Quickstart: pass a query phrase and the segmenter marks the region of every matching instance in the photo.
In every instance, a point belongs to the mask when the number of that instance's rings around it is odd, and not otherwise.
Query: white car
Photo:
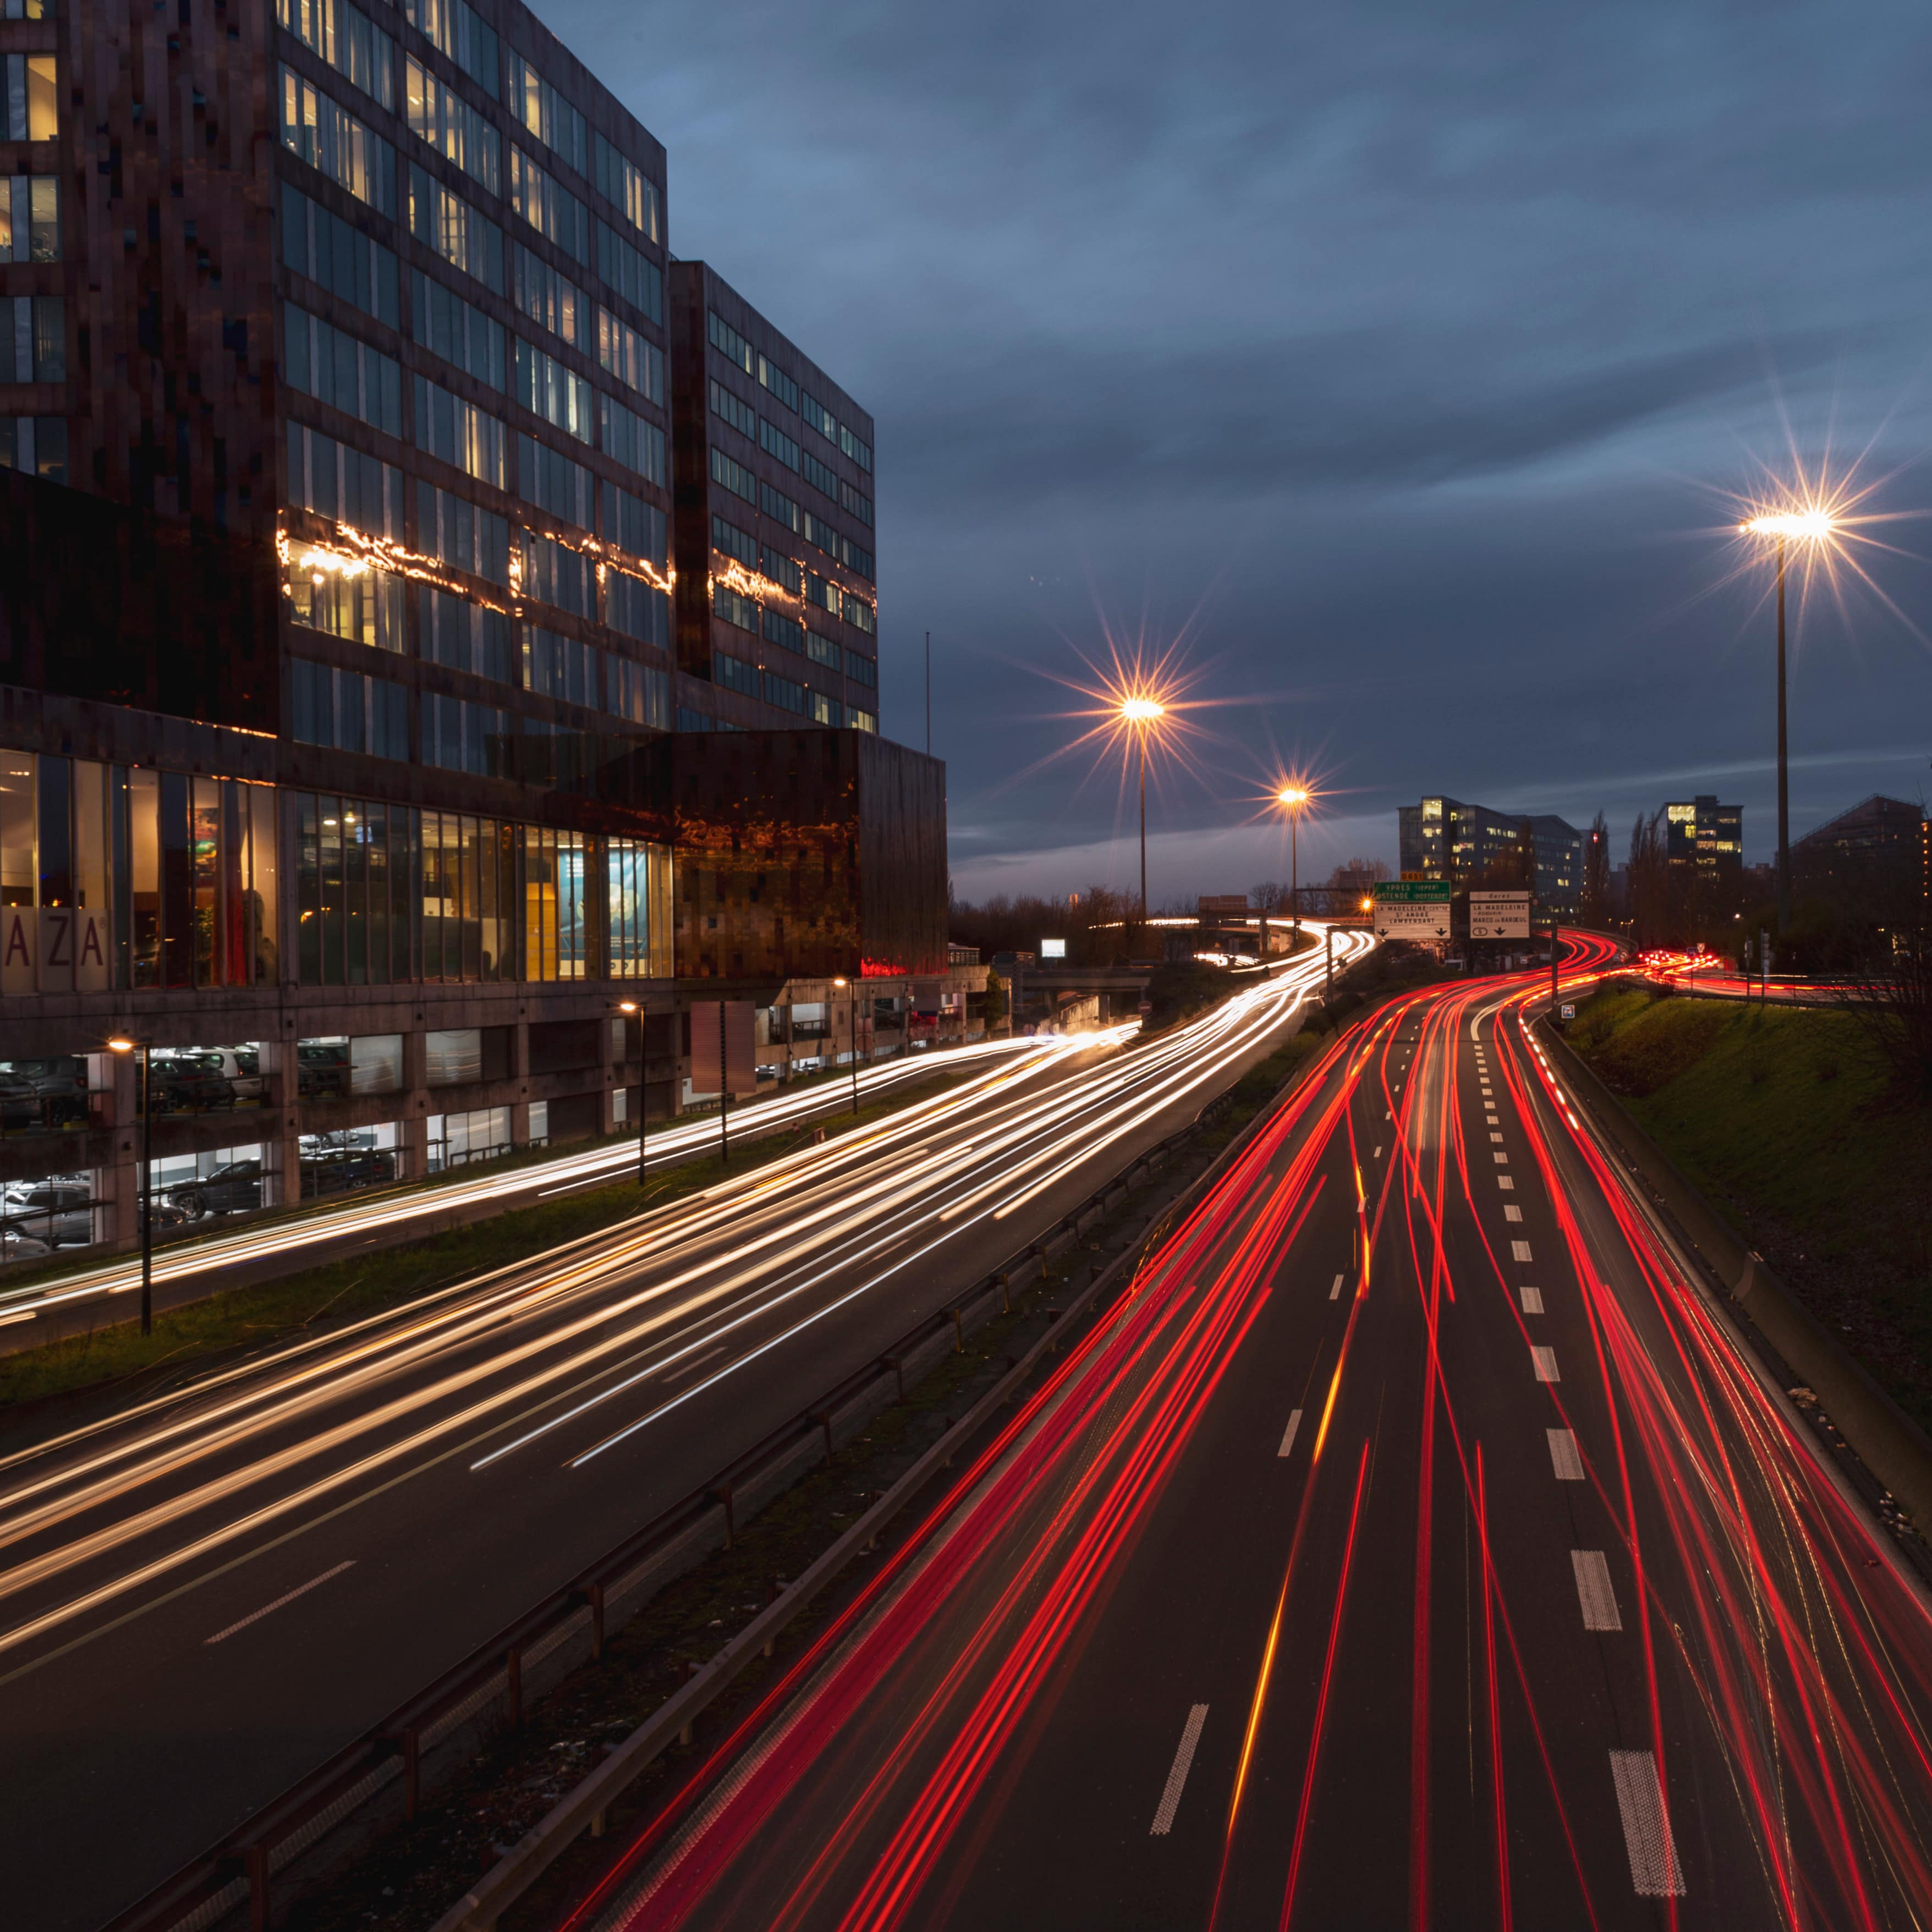
[[[0,1262],[42,1258],[53,1252],[49,1244],[30,1236],[16,1227],[0,1224]]]

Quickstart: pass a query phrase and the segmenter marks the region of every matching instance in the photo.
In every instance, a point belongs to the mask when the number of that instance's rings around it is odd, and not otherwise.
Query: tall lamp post
[[[1780,938],[1790,932],[1792,916],[1790,855],[1787,749],[1786,580],[1788,541],[1818,542],[1829,539],[1836,526],[1826,510],[1814,508],[1764,514],[1750,519],[1740,526],[1745,534],[1775,539],[1778,810],[1778,828],[1777,875],[1778,922]]]
[[[1291,827],[1291,895],[1292,912],[1292,932],[1290,951],[1292,958],[1299,945],[1298,856],[1298,826],[1300,814],[1310,800],[1311,794],[1305,787],[1292,784],[1280,789],[1276,795],[1277,802],[1289,813]]]
[[[640,1066],[640,1087],[638,1112],[638,1180],[640,1187],[645,1185],[647,1163],[647,1106],[648,1063],[644,1018],[640,1004],[633,1000],[616,1002],[615,1010],[623,1015],[637,1016],[639,1030]]]
[[[152,1331],[152,1093],[149,1077],[150,1042],[116,1036],[106,1042],[110,1050],[118,1054],[140,1054],[140,1093],[142,1125],[140,1174],[141,1242],[140,1333],[146,1336]]]
[[[856,1028],[856,985],[842,976],[835,976],[831,983],[836,987],[848,988],[848,1015],[850,1036],[851,1055],[851,1111],[856,1115],[859,1110],[859,1090],[858,1065],[859,1040]]]
[[[1140,865],[1140,908],[1144,926],[1148,916],[1146,838],[1146,776],[1148,733],[1166,714],[1166,705],[1150,696],[1130,696],[1122,700],[1118,709],[1120,722],[1132,731],[1138,747]]]

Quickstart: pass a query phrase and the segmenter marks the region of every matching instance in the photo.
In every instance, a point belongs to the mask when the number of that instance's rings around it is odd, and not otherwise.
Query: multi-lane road
[[[1567,1099],[1526,1021],[1547,994],[1541,980],[1470,984],[1414,995],[1350,1030],[1088,1339],[728,1737],[567,1922],[572,1932],[659,1928],[1554,1927],[1906,1928],[1932,1920],[1932,1617],[1897,1549],[1849,1497]]]
[[[1323,971],[1319,957],[1264,979],[1202,1020],[1144,1042],[1117,1033],[1052,1040],[989,1060],[968,1080],[869,1127],[792,1154],[584,1242],[254,1363],[0,1462],[0,1744],[10,1772],[0,1832],[8,1921],[49,1932],[95,1927],[512,1619],[956,1295],[1279,1044]],[[1344,957],[1372,942],[1348,934]]]

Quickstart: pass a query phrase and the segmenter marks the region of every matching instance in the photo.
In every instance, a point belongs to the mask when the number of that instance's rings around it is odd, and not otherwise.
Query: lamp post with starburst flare
[[[1796,542],[1814,544],[1829,542],[1838,526],[1829,511],[1814,505],[1760,514],[1745,520],[1739,527],[1745,535],[1775,541],[1778,817],[1777,904],[1780,937],[1789,933],[1792,920],[1791,880],[1790,862],[1787,742],[1786,586],[1788,544]]]
[[[1300,818],[1313,795],[1306,786],[1292,782],[1282,787],[1276,794],[1276,802],[1288,813],[1291,826],[1291,894],[1292,928],[1290,950],[1291,961],[1299,944],[1298,852],[1298,829]]]
[[[1140,864],[1139,908],[1143,927],[1148,917],[1146,821],[1146,778],[1148,736],[1166,715],[1166,706],[1158,699],[1146,694],[1129,694],[1120,699],[1117,709],[1119,722],[1132,734],[1138,750]]]

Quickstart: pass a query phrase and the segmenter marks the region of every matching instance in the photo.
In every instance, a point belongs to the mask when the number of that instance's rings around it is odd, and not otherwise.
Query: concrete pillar
[[[400,1158],[399,1178],[418,1180],[428,1174],[428,1117],[434,1101],[427,1087],[426,1034],[418,1030],[403,1035],[402,1103],[398,1131]]]
[[[111,1090],[111,1165],[99,1170],[94,1185],[95,1198],[108,1211],[106,1226],[97,1230],[118,1250],[138,1247],[140,1232],[139,1174],[140,1127],[136,1106],[138,1054],[124,1053],[110,1054],[102,1082]]]

